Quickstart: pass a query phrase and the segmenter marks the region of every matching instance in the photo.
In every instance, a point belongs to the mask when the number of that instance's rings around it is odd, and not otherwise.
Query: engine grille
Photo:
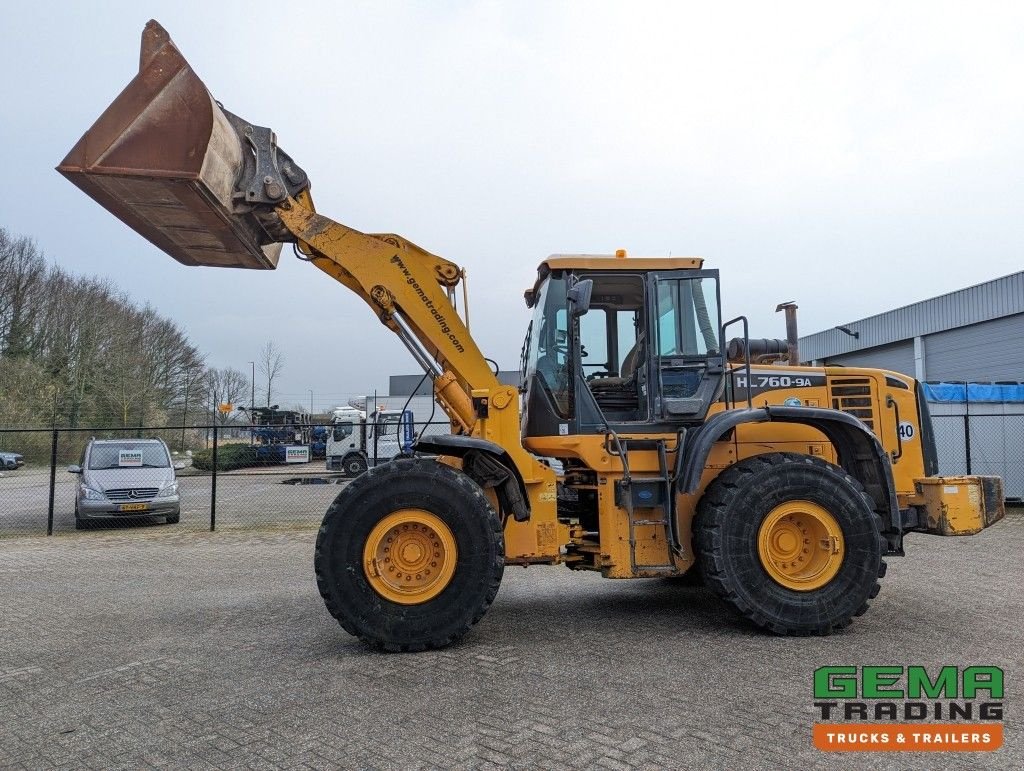
[[[118,502],[143,501],[154,498],[158,492],[160,488],[150,487],[144,488],[129,488],[109,489],[105,491],[105,495],[109,500]]]
[[[832,379],[829,383],[831,400],[833,409],[839,410],[857,417],[873,432],[875,420],[872,393],[872,381],[868,378],[858,378],[850,377]]]

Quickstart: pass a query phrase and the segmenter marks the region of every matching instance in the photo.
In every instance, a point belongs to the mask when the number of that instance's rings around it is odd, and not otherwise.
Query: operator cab
[[[536,284],[525,296],[534,313],[523,350],[522,381],[526,407],[522,421],[524,437],[605,433],[609,429],[634,433],[660,433],[703,421],[711,404],[721,397],[725,361],[720,341],[721,325],[717,270],[704,270],[699,258],[626,258],[622,252],[615,256],[553,256],[540,265]]]

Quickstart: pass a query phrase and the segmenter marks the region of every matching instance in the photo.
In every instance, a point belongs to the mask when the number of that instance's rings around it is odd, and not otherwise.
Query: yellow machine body
[[[967,476],[953,477],[924,477],[924,435],[917,409],[914,379],[901,373],[874,369],[838,367],[791,367],[777,364],[751,367],[752,377],[786,378],[778,372],[788,372],[791,379],[809,375],[824,375],[825,385],[802,387],[781,385],[761,395],[755,405],[780,405],[797,398],[804,406],[851,410],[875,433],[889,457],[899,509],[919,511],[922,532],[935,535],[971,535],[995,523],[1006,514],[1001,482],[998,477]],[[606,449],[603,436],[547,437],[526,439],[527,449],[541,456],[576,458],[596,471],[601,522],[599,542],[573,532],[569,561],[574,568],[595,569],[612,578],[651,577],[665,572],[631,568],[628,522],[612,493],[616,481],[622,478],[622,463]],[[798,424],[773,422],[739,425],[731,437],[716,444],[709,456],[697,494],[680,495],[677,504],[677,525],[682,543],[691,543],[691,525],[703,490],[724,470],[741,460],[760,454],[784,452],[806,455],[837,463],[837,451],[820,431]],[[671,558],[681,573],[692,567],[695,556],[691,548],[682,555],[672,554],[663,529],[653,525],[642,525],[637,540],[640,551],[635,560],[638,564],[662,564]],[[654,451],[636,451],[629,456],[630,469],[637,474],[655,474],[658,470],[658,459]],[[837,389],[863,388],[864,396],[836,395]],[[709,416],[729,408],[723,401],[712,405]],[[854,398],[868,400],[855,407],[847,403]],[[672,442],[674,435],[666,434],[659,438]]]
[[[306,260],[356,294],[403,343],[432,379],[436,398],[451,422],[452,437],[421,440],[420,449],[477,481],[504,525],[504,564],[562,563],[615,578],[682,575],[696,564],[693,525],[704,492],[723,472],[758,455],[819,459],[862,483],[892,553],[900,553],[905,532],[968,536],[996,522],[1004,513],[1000,481],[985,477],[939,477],[929,452],[930,420],[914,379],[896,372],[844,367],[815,368],[766,363],[745,361],[726,360],[724,330],[712,297],[694,298],[719,279],[699,258],[628,257],[623,251],[608,255],[557,255],[544,260],[526,302],[533,307],[553,282],[561,280],[563,333],[548,342],[575,367],[578,390],[548,404],[552,419],[538,430],[532,392],[501,384],[469,331],[465,270],[397,235],[364,233],[317,213],[305,174],[278,148],[272,131],[250,124],[222,109],[156,21],[144,31],[139,72],[57,168],[101,205],[174,258],[187,265],[274,269],[282,243],[292,243]],[[636,356],[665,332],[657,315],[664,287],[690,298],[690,333],[704,346],[697,400],[679,384],[695,366],[692,358],[663,352],[649,370],[654,376],[633,394],[644,401],[661,385],[662,365],[678,375],[676,385],[663,387],[661,413],[574,428],[572,420],[553,417],[591,394],[589,376],[584,383],[581,344],[572,350],[575,320],[591,307],[614,308],[618,296],[592,289],[627,274],[638,283],[633,319]],[[783,586],[795,593],[826,585],[845,558],[834,515],[813,502],[797,501],[794,514],[784,507],[767,514],[758,547]],[[419,565],[435,535],[440,561],[456,559],[455,539],[435,514],[413,510],[367,540],[367,577],[377,594],[398,604],[433,601],[446,587],[424,572],[398,586],[383,569],[394,537],[411,565]],[[603,386],[623,384],[627,367],[609,354],[609,372],[595,373]],[[801,539],[819,552],[805,567],[797,554]],[[524,348],[524,376],[529,377],[526,351],[543,332],[535,327]],[[827,632],[846,618],[811,629]],[[577,502],[591,506],[582,517]]]

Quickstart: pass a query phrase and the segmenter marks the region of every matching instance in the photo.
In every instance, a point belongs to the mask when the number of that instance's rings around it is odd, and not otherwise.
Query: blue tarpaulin
[[[921,387],[927,401],[935,403],[1024,403],[1024,383],[920,383]]]

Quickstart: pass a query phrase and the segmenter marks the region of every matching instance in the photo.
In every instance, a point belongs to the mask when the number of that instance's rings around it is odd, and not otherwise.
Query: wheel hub
[[[446,524],[434,514],[420,509],[403,509],[394,512],[380,521],[369,534],[364,547],[364,571],[371,588],[387,600],[401,604],[420,604],[434,598],[446,588],[454,574],[457,561],[457,548],[453,534]]]
[[[845,545],[842,530],[834,516],[820,505],[806,500],[793,500],[776,506],[763,521],[758,534],[758,554],[762,565],[770,577],[785,588],[797,591],[811,591],[827,585],[838,573],[844,559]]]

